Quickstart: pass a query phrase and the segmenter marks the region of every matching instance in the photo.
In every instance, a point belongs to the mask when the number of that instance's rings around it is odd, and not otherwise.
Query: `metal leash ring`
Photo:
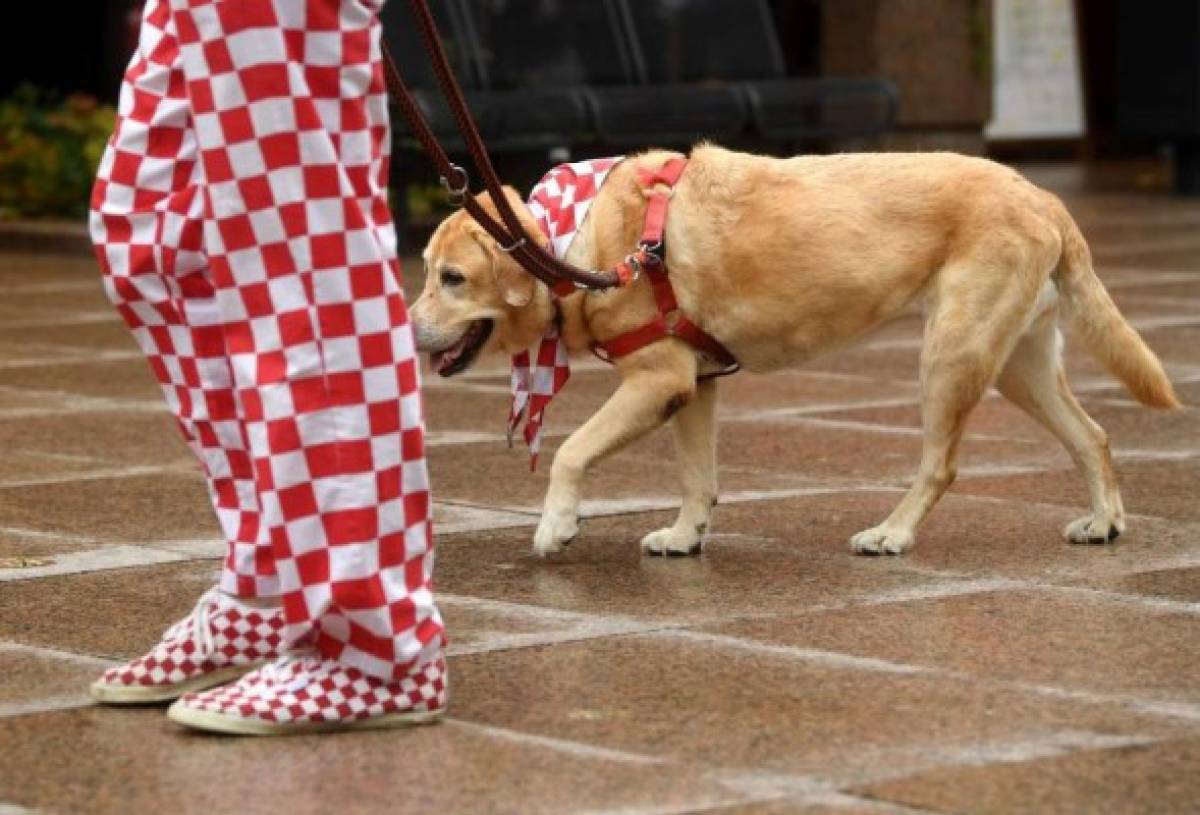
[[[469,187],[470,180],[468,172],[462,167],[455,164],[450,165],[452,173],[457,173],[461,178],[461,184],[453,187],[450,181],[446,176],[440,176],[439,180],[442,187],[445,189],[448,201],[452,206],[459,207],[463,206]]]

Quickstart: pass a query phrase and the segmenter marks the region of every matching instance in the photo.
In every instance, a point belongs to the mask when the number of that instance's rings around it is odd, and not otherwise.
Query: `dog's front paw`
[[[913,533],[904,530],[890,529],[883,526],[878,526],[861,532],[853,536],[850,541],[851,550],[856,554],[869,555],[898,555],[910,549],[914,543]]]
[[[571,515],[546,512],[542,517],[535,533],[533,546],[534,552],[540,556],[545,556],[559,552],[578,535],[578,523],[576,515]]]
[[[643,552],[652,556],[661,556],[680,557],[699,554],[702,550],[701,534],[688,530],[681,532],[672,527],[668,527],[648,534],[641,541],[641,547]]]
[[[1124,531],[1125,525],[1123,521],[1110,518],[1106,516],[1097,517],[1092,515],[1088,515],[1071,522],[1062,532],[1069,542],[1079,544],[1104,544],[1113,541]]]

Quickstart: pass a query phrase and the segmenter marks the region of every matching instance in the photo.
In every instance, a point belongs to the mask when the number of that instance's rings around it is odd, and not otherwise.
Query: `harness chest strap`
[[[639,181],[644,188],[654,190],[649,196],[642,235],[638,243],[638,250],[616,268],[623,280],[633,281],[639,271],[644,272],[651,283],[659,314],[648,323],[611,339],[593,344],[593,353],[610,363],[662,339],[672,337],[682,340],[699,352],[724,366],[724,371],[704,377],[734,373],[739,367],[736,359],[724,346],[681,312],[665,263],[664,233],[671,191],[677,183],[687,165],[687,158],[677,157],[669,160],[658,170],[643,168],[638,169]]]

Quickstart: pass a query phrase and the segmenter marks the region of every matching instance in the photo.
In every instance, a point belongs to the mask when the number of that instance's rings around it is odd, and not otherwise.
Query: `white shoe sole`
[[[90,693],[93,699],[103,704],[124,705],[150,704],[172,701],[187,693],[205,690],[234,681],[250,671],[262,666],[265,662],[256,662],[241,666],[232,666],[182,682],[172,685],[131,685],[107,683],[99,679],[90,686]]]
[[[236,735],[273,736],[397,728],[437,723],[443,715],[443,710],[392,713],[370,718],[346,721],[301,721],[281,723],[192,708],[177,702],[167,710],[168,718],[181,725],[209,732]]]

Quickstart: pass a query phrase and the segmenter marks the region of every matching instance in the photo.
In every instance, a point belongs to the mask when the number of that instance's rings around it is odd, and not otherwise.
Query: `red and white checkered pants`
[[[93,196],[91,226],[108,292],[148,357],[186,438],[200,458],[228,548],[220,587],[231,594],[282,597],[291,643],[310,635],[323,654],[382,678],[392,678],[440,654],[444,630],[432,596],[433,545],[417,363],[398,276],[394,230],[385,198],[390,131],[379,49],[378,3],[365,0],[147,0],[138,47],[122,87],[117,127],[101,165]]]

